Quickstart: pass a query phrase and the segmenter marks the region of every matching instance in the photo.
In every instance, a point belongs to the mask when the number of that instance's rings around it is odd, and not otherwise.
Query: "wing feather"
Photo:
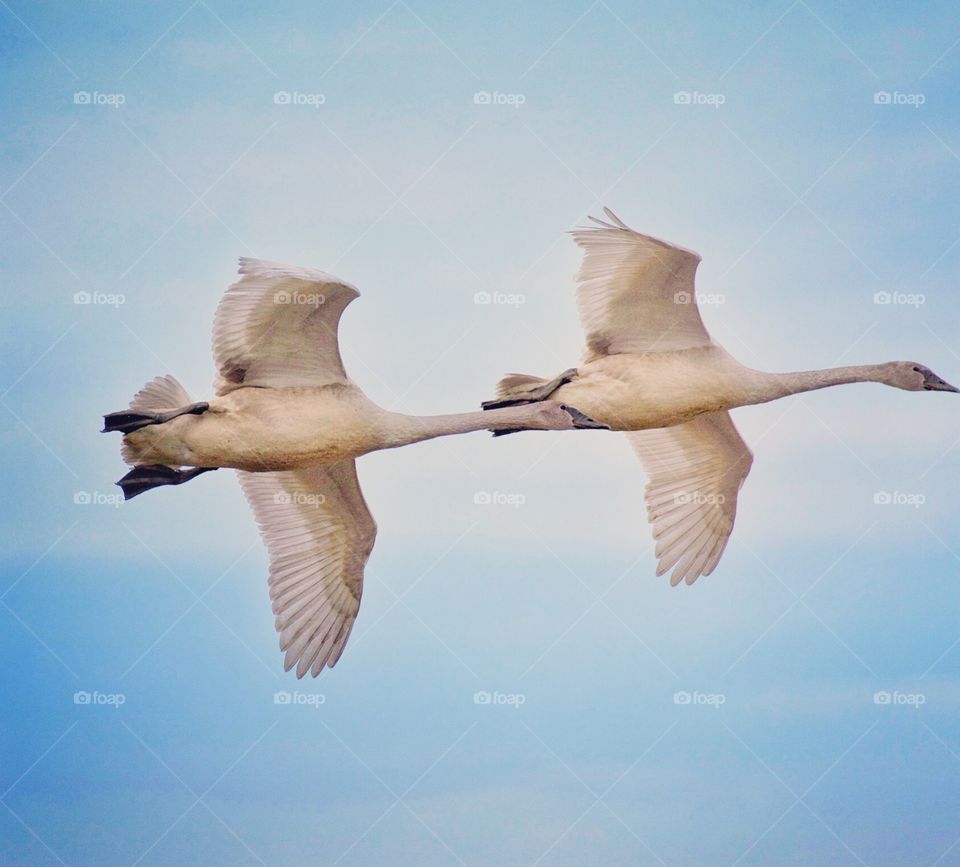
[[[686,423],[667,428],[629,432],[627,436],[648,475],[646,494],[649,521],[652,525],[659,576],[672,569],[671,584],[676,585],[682,580],[691,585],[701,575],[710,575],[727,545],[735,521],[738,493],[752,465],[752,454],[727,413],[723,411],[703,414]]]
[[[360,490],[353,460],[328,466],[292,471],[261,473],[238,471],[241,486],[252,508],[270,557],[269,591],[287,671],[296,666],[298,678],[309,670],[316,677],[325,666],[334,667],[343,650],[360,607],[364,568],[375,541],[376,526]]]
[[[595,225],[576,229],[570,234],[585,253],[577,278],[577,301],[581,322],[586,335],[585,362],[605,355],[632,352],[664,351],[709,345],[712,341],[704,326],[697,306],[694,279],[700,256],[689,250],[632,230],[608,209],[603,208],[609,222],[590,217]]]
[[[347,305],[360,294],[356,288],[324,272],[264,260],[241,258],[239,271],[241,278],[228,289],[221,300],[214,318],[213,353],[218,372],[215,387],[219,395],[244,386],[272,387],[315,386],[347,381],[339,350],[337,331],[340,318]]]

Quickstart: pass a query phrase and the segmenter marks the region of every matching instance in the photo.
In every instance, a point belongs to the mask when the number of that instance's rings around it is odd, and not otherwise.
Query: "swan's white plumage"
[[[218,391],[203,413],[182,415],[160,425],[148,425],[124,435],[123,458],[137,466],[236,468],[270,556],[270,594],[287,670],[296,665],[297,677],[334,666],[343,650],[359,610],[364,567],[375,541],[376,527],[358,485],[354,458],[376,450],[473,430],[572,429],[577,423],[569,411],[555,404],[438,416],[409,416],[379,408],[346,376],[339,351],[337,329],[344,308],[360,294],[353,286],[322,272],[264,260],[240,259],[240,279],[227,290],[216,311],[213,338]],[[131,410],[175,409],[191,402],[173,377],[157,377],[136,395]]]
[[[362,589],[364,567],[373,547],[377,528],[359,488],[354,460],[328,466],[281,472],[257,473],[238,471],[241,486],[252,508],[270,557],[269,591],[287,671],[296,664],[298,678],[310,671],[316,677],[325,665],[333,668],[340,656],[358,613]]]
[[[281,650],[285,652],[285,671],[295,666],[298,678],[310,671],[316,677],[325,666],[333,667],[342,653],[359,610],[364,567],[374,544],[377,528],[360,491],[353,459],[331,465],[279,472],[254,473],[238,470],[241,486],[251,506],[270,557],[269,588]],[[263,260],[240,258],[240,280],[229,287],[218,306],[214,320],[213,351],[218,370],[217,394],[248,386],[275,388],[349,383],[338,347],[338,324],[344,308],[360,294],[356,288],[324,272]]]
[[[710,345],[711,339],[703,324],[696,302],[694,278],[700,258],[696,253],[630,229],[608,209],[604,209],[610,223],[592,218],[596,225],[575,229],[571,235],[585,253],[577,278],[577,302],[581,323],[586,335],[585,362],[609,354],[663,351]]]
[[[631,432],[626,435],[647,473],[646,502],[659,562],[658,576],[672,569],[671,584],[675,585],[684,579],[690,585],[701,575],[709,575],[721,557],[733,528],[739,491],[750,469],[754,457],[725,410],[701,415],[686,423],[670,427]]]
[[[168,374],[155,377],[143,386],[131,400],[129,406],[132,411],[154,411],[175,409],[190,403],[189,395],[176,378]]]
[[[337,327],[345,307],[360,294],[356,288],[324,272],[258,259],[240,258],[241,279],[229,287],[216,310],[213,333],[213,352],[218,371],[215,388],[220,395],[243,386],[275,387],[314,386],[347,381],[338,347]]]
[[[689,351],[714,344],[698,311],[694,278],[701,257],[688,249],[633,231],[605,207],[608,222],[592,218],[594,226],[577,229],[571,234],[585,253],[578,276],[577,303],[586,338],[585,364],[605,356]],[[669,427],[633,431],[626,434],[648,476],[646,503],[656,545],[659,576],[672,569],[671,584],[690,583],[714,570],[728,542],[735,519],[738,492],[751,468],[752,454],[726,411],[715,411]]]
[[[736,513],[738,493],[751,467],[752,455],[727,414],[731,408],[768,402],[789,395],[852,382],[878,382],[908,391],[960,391],[922,365],[907,360],[772,375],[743,366],[710,337],[698,310],[694,278],[701,257],[692,251],[634,231],[605,207],[605,221],[591,217],[592,225],[571,232],[584,255],[577,277],[577,303],[587,342],[582,365],[550,380],[513,373],[500,380],[494,405],[549,400],[571,405],[614,430],[626,432],[648,475],[646,501],[656,543],[659,575],[672,570],[671,583],[692,582],[714,569],[729,540]]]
[[[577,304],[586,338],[582,387],[588,389],[590,363],[617,355],[631,369],[630,356],[660,355],[672,359],[678,374],[689,351],[698,352],[708,347],[711,354],[697,354],[697,364],[707,365],[723,359],[700,317],[694,280],[701,256],[691,250],[634,231],[606,207],[606,221],[590,217],[594,225],[573,230],[573,238],[585,252],[577,279]],[[729,540],[737,510],[737,495],[754,459],[726,411],[705,412],[679,424],[631,431],[626,435],[647,473],[646,510],[656,542],[657,575],[672,571],[670,582],[674,586],[685,580],[689,584],[714,570]],[[597,381],[601,393],[610,391],[609,379]],[[608,399],[608,412],[615,413],[618,398]],[[669,377],[670,361],[660,372]],[[651,390],[663,385],[650,381]]]
[[[129,403],[129,408],[134,411],[141,412],[155,412],[175,409],[191,403],[188,393],[175,377],[168,374],[155,377],[144,385],[134,396]],[[125,437],[121,447],[121,458],[127,464],[133,466],[136,462],[136,455]]]

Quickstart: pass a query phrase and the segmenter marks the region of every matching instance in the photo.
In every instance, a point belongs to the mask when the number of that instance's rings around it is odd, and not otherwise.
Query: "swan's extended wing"
[[[242,386],[276,387],[321,385],[347,381],[338,346],[337,329],[342,312],[359,293],[354,287],[324,272],[264,260],[240,258],[241,279],[229,287],[220,302],[215,315],[213,334],[213,353],[218,372],[215,388],[220,395]]]
[[[251,506],[270,557],[269,589],[281,648],[286,653],[285,670],[297,666],[297,678],[309,671],[316,677],[325,665],[332,668],[340,657],[359,610],[364,568],[374,544],[377,529],[359,488],[354,460],[328,466],[292,471],[257,473],[238,471],[241,486]]]
[[[646,502],[659,562],[657,574],[661,575],[673,568],[670,583],[674,586],[684,579],[690,585],[701,575],[709,575],[717,564],[728,542],[735,520],[738,493],[751,467],[753,456],[725,410],[701,415],[686,423],[671,427],[631,432],[627,435],[647,474]]]
[[[611,354],[663,351],[709,345],[712,341],[703,324],[696,302],[694,278],[701,257],[693,252],[631,230],[608,209],[603,209],[610,222],[590,218],[597,225],[575,229],[571,234],[585,254],[578,274],[577,303],[586,338],[585,362]]]

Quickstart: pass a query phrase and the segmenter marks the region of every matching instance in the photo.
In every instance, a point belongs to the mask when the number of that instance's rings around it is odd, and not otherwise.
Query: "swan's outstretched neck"
[[[405,416],[402,435],[407,443],[482,430],[499,430],[525,428],[533,418],[533,412],[516,412],[515,409],[528,410],[528,407],[486,412],[482,411],[426,416]]]
[[[815,370],[770,374],[764,374],[765,395],[762,400],[771,400],[786,396],[838,385],[861,382],[877,382],[889,385],[895,384],[891,379],[891,364],[879,364],[847,366]]]
[[[828,367],[822,370],[803,370],[786,373],[771,374],[775,384],[781,388],[784,394],[798,394],[805,391],[813,391],[819,388],[828,388],[833,385],[845,385],[852,382],[887,382],[887,364],[856,364],[848,367]]]
[[[433,416],[418,416],[391,414],[393,422],[385,426],[392,431],[390,446],[398,446],[434,438],[482,430],[499,431],[538,430],[563,430],[578,427],[607,427],[589,419],[573,409],[554,402],[546,402],[492,410]]]

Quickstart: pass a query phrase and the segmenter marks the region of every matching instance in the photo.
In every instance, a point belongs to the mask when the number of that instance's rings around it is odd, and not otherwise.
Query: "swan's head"
[[[903,361],[891,363],[888,384],[909,391],[931,391],[960,392],[958,388],[946,382],[927,367],[915,362]]]
[[[544,401],[530,405],[529,409],[536,415],[535,423],[546,430],[597,429],[609,429],[609,426],[593,419],[571,406],[551,401]]]
[[[572,423],[572,427],[576,429],[595,429],[610,430],[609,425],[598,421],[590,417],[571,406],[563,404],[559,404],[560,408],[570,419]]]

